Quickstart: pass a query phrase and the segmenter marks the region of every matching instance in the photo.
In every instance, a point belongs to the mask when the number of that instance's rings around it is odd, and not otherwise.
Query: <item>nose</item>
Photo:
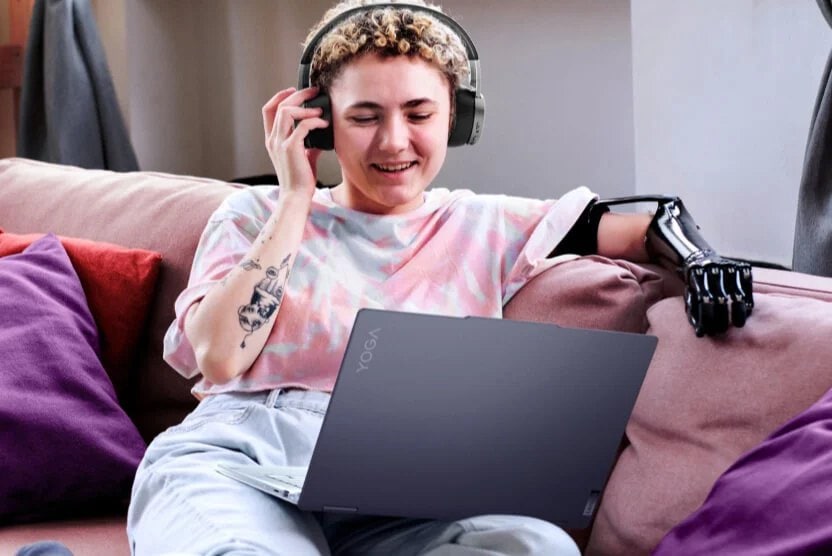
[[[383,123],[379,129],[379,149],[386,152],[400,152],[408,148],[409,140],[409,129],[404,115],[397,114],[384,119]]]

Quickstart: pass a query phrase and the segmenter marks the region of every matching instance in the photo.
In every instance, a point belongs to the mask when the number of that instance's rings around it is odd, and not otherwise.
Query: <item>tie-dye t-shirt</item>
[[[546,259],[595,195],[583,186],[556,200],[539,200],[502,195],[475,194],[471,191],[434,188],[426,191],[424,205],[399,215],[372,215],[336,205],[328,189],[316,190],[302,240],[273,328],[263,350],[248,371],[224,385],[215,385],[204,378],[192,388],[198,398],[221,392],[297,388],[332,391],[355,316],[359,308],[379,308],[457,316],[501,317],[503,307],[528,280],[573,255]],[[184,332],[184,318],[190,306],[198,301],[233,268],[242,261],[272,211],[279,194],[279,187],[253,187],[231,194],[211,217],[199,242],[187,288],[180,294],[175,305],[176,318],[164,339],[164,357],[179,373],[189,378],[199,374],[192,348]],[[245,333],[241,327],[231,333]]]

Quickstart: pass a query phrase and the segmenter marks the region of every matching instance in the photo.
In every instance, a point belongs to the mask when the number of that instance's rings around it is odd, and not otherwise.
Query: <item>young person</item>
[[[537,200],[431,187],[442,166],[457,119],[455,91],[467,82],[469,67],[464,45],[456,32],[423,10],[387,6],[364,9],[333,27],[318,42],[312,64],[312,88],[281,90],[262,108],[266,146],[280,182],[279,187],[245,189],[230,196],[210,218],[197,249],[189,283],[176,302],[176,318],[165,339],[165,359],[185,377],[203,376],[192,391],[202,401],[191,415],[152,441],[137,473],[128,519],[128,532],[134,554],[471,554],[578,554],[578,549],[566,533],[551,523],[520,516],[476,516],[453,522],[304,513],[295,507],[217,473],[216,464],[254,461],[267,465],[308,465],[357,309],[367,307],[456,315],[502,317],[502,307],[532,278],[565,258],[549,256],[559,244],[581,243],[604,256],[647,262],[645,239],[651,216],[589,212],[596,195],[581,187],[556,200]],[[316,162],[320,151],[303,144],[312,132],[330,129],[343,178],[333,189],[316,189]],[[347,1],[329,10],[310,36],[345,10],[369,2]],[[306,105],[323,92],[331,99],[331,114]]]

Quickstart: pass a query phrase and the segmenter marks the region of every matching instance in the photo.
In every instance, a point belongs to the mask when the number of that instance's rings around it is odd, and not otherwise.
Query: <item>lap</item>
[[[323,513],[319,518],[333,554],[339,556],[384,556],[392,554],[399,556],[498,556],[510,555],[515,556],[547,554],[553,556],[579,556],[579,550],[569,535],[559,527],[545,521],[529,517],[510,515],[482,515],[454,521],[428,520],[363,516],[342,516]]]
[[[267,465],[308,465],[329,397],[320,393],[291,392],[282,394],[220,396],[203,403],[181,424],[164,432],[151,443],[136,475],[128,518],[128,533],[136,554],[312,554],[413,555],[446,556],[467,555],[578,554],[578,549],[563,530],[547,522],[521,516],[479,516],[457,521],[421,520],[302,512],[292,505],[217,473],[216,464],[255,462]]]
[[[221,554],[230,552],[242,554],[329,554],[325,539],[314,516],[300,511],[295,507],[222,475],[216,471],[216,464],[254,462],[270,465],[307,465],[316,440],[326,403],[325,395],[286,396],[279,402],[265,394],[261,396],[221,396],[202,403],[183,423],[164,432],[151,443],[136,475],[128,518],[128,533],[136,554]]]

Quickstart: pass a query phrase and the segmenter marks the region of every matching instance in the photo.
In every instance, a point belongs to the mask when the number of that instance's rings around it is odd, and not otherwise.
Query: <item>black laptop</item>
[[[256,464],[218,467],[218,471],[308,510],[453,520],[476,515],[511,514],[537,517],[565,527],[585,528],[594,514],[658,340],[654,336],[562,327],[550,324],[479,317],[463,318],[371,309],[359,310],[309,468],[263,466]]]

